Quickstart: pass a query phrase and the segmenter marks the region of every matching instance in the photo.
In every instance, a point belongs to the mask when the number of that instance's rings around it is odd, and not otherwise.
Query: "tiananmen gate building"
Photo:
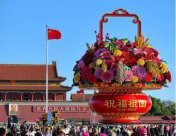
[[[42,65],[20,64],[0,64],[0,113],[1,113],[0,117],[0,121],[6,122],[10,116],[15,116],[22,119],[21,122],[25,120],[32,122],[39,120],[43,113],[45,113],[46,83],[46,65]],[[71,119],[75,118],[79,120],[84,119],[91,121],[93,117],[95,121],[94,115],[90,112],[87,101],[85,102],[79,102],[79,99],[74,99],[75,95],[73,93],[73,101],[66,101],[66,93],[72,89],[71,87],[60,85],[67,79],[59,76],[57,74],[56,62],[52,62],[52,64],[48,66],[48,74],[49,72],[48,79],[49,79],[48,84],[48,92],[49,110],[57,110],[61,113],[59,118],[66,119]],[[87,98],[87,95],[85,95],[87,100],[91,97]]]

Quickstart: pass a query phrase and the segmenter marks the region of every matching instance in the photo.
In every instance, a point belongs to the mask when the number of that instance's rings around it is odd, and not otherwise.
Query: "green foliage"
[[[161,101],[160,99],[150,96],[149,97],[151,98],[152,102],[152,106],[151,110],[147,113],[144,115],[149,116],[163,116],[172,115],[176,115],[176,109],[175,111],[176,107],[175,108],[176,104],[176,103],[172,101]]]

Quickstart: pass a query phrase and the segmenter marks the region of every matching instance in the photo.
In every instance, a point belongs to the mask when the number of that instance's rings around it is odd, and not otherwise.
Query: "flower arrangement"
[[[153,48],[149,43],[148,45],[148,39],[145,40],[143,35],[139,36],[140,37],[135,37],[135,42],[131,42],[131,41],[127,39],[109,38],[109,35],[107,34],[105,41],[100,43],[97,37],[97,41],[91,47],[88,43],[87,46],[88,50],[86,52],[82,57],[76,64],[73,70],[74,74],[73,85],[79,86],[82,85],[87,86],[92,86],[97,83],[114,84],[112,83],[125,84],[132,84],[141,83],[146,85],[159,84],[162,86],[166,86],[167,82],[171,82],[171,75],[168,69],[166,62],[160,59],[158,51]]]

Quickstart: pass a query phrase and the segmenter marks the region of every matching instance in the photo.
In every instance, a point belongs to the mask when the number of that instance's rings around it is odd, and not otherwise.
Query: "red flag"
[[[79,89],[81,90],[77,91],[77,94],[84,94],[84,90],[83,89]]]
[[[61,35],[60,31],[52,29],[48,29],[48,40],[57,39],[61,39]]]

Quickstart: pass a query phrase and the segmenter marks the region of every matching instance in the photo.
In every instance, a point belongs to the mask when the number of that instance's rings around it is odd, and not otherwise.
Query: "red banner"
[[[52,111],[67,112],[89,112],[89,107],[87,106],[88,107],[84,106],[49,106],[49,110]],[[33,106],[32,109],[33,112],[45,112],[45,106]]]

